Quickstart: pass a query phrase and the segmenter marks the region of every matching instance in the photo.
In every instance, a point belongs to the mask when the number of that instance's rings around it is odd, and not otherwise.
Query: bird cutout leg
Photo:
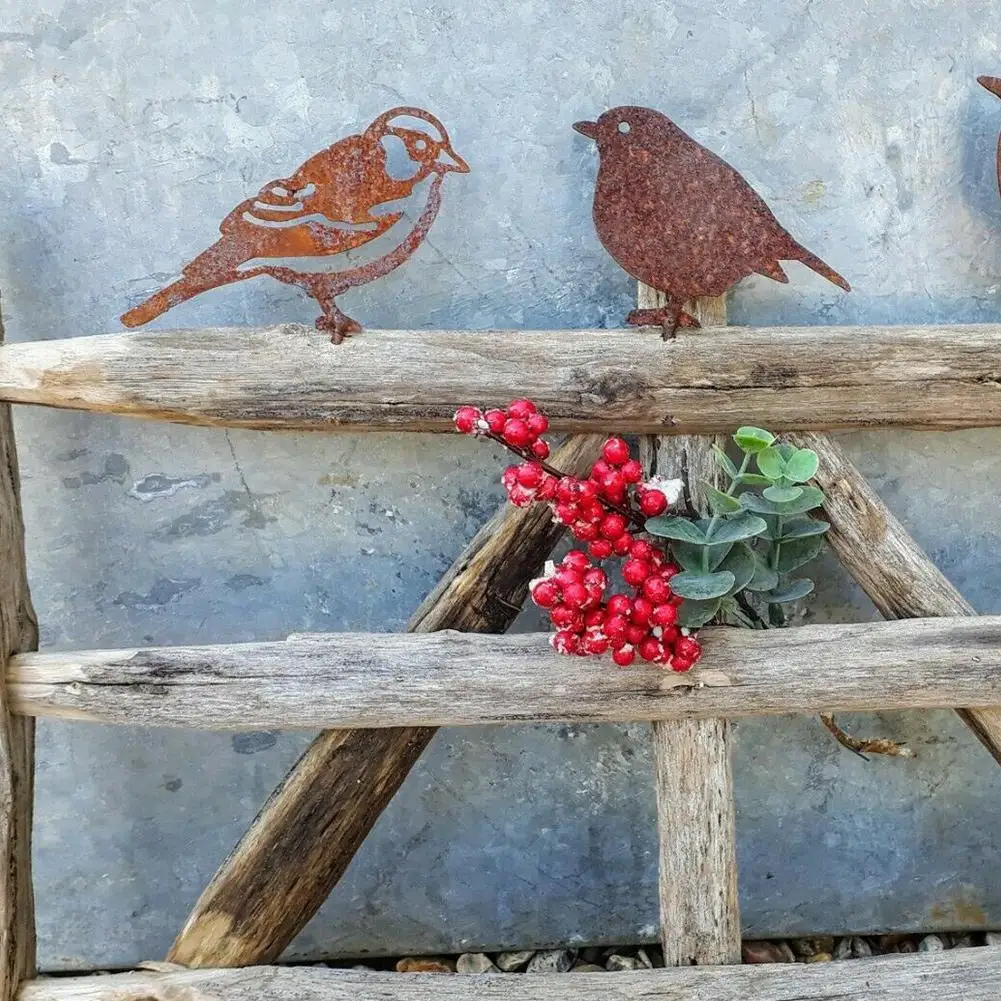
[[[673,339],[679,327],[692,328],[699,328],[700,324],[696,318],[684,310],[682,301],[669,296],[667,303],[664,307],[632,310],[626,317],[626,323],[635,326],[662,326],[662,339],[666,340]]]
[[[316,329],[328,333],[332,344],[337,345],[342,344],[345,338],[361,332],[363,328],[357,321],[347,315],[336,306],[335,297],[351,287],[351,283],[345,283],[345,274],[328,274],[302,273],[286,267],[269,267],[265,271],[278,280],[301,288],[317,301],[323,313],[315,322]]]

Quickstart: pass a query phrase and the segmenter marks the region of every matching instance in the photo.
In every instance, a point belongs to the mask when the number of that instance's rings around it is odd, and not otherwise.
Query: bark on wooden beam
[[[653,722],[653,757],[659,845],[658,890],[661,937],[666,967],[739,963],[742,955],[737,882],[735,811],[730,756],[730,731],[726,718]],[[704,481],[721,486],[712,451],[713,437],[673,436],[643,438],[644,465],[650,473],[686,480],[689,509],[705,511]],[[687,308],[703,327],[702,336],[710,337],[726,323],[726,297],[698,299]],[[660,293],[640,283],[638,289],[638,308],[654,308],[666,305]]]
[[[617,722],[780,714],[1001,705],[1001,616],[945,619],[933,618],[845,625],[810,625],[782,631],[711,627],[701,631],[705,654],[695,670],[683,675],[644,665],[618,670],[605,658],[567,658],[551,651],[547,635],[482,636],[448,631],[425,635],[379,634],[318,634],[292,637],[286,642],[21,655],[11,664],[9,677],[12,706],[17,712],[128,725],[160,725],[234,730],[511,724],[538,721]]]
[[[825,514],[833,526],[827,536],[832,548],[884,617],[890,619],[931,616],[976,616],[975,610],[932,562],[886,506],[839,446],[827,436],[804,434],[790,437],[799,446],[814,448],[821,462],[816,480],[825,492]],[[956,712],[1001,765],[1001,711],[1000,702],[991,707],[959,708]],[[956,705],[973,706],[980,704],[956,702]]]
[[[167,957],[190,966],[236,966],[275,960],[327,898],[367,835],[435,733],[434,726],[403,726],[380,730],[365,729],[326,731],[315,739],[204,890]],[[515,509],[506,504],[470,543],[408,623],[409,632],[426,633],[441,629],[502,633],[518,613],[529,582],[564,531],[543,508]],[[579,473],[590,467],[598,453],[601,438],[582,436],[571,439],[554,453],[553,461],[569,472]],[[298,666],[309,673],[317,662],[307,651],[315,641],[294,642],[307,656]],[[278,643],[283,660],[293,648]],[[420,637],[396,636],[395,641],[420,641]],[[332,719],[309,727],[314,729],[332,724]]]
[[[355,972],[312,967],[266,967],[162,973],[144,972],[99,976],[49,978],[25,984],[19,1001],[231,1001],[429,1001],[610,1001],[785,1001],[996,1001],[1001,980],[1001,948],[982,947],[822,964],[780,964],[721,966],[594,974],[524,974],[465,976]]]
[[[754,423],[776,430],[895,426],[940,429],[1001,425],[1001,326],[730,328],[705,335],[683,331],[668,344],[651,330],[369,331],[336,349],[309,327],[286,325],[272,327],[142,332],[15,344],[0,349],[0,400],[121,414],[195,424],[287,429],[440,431],[448,429],[453,411],[463,403],[504,404],[516,394],[534,399],[561,431],[672,434],[728,433],[741,424]]]
[[[34,720],[11,714],[8,692],[0,676],[0,1001],[13,1001],[21,979],[35,975],[35,933],[31,871],[31,836],[34,765],[33,744]],[[10,654],[37,649],[37,623],[28,590],[18,468],[10,406],[0,405],[0,668],[4,676]],[[0,318],[0,345],[3,340],[3,326]]]

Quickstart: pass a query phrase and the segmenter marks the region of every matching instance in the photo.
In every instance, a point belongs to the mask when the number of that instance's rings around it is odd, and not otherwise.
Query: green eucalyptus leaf
[[[756,554],[755,565],[755,572],[751,579],[745,586],[746,590],[753,591],[769,591],[777,587],[779,578],[777,573],[773,570]]]
[[[771,485],[772,481],[769,478],[756,473],[745,473],[739,475],[738,481],[741,485],[752,486],[758,486],[763,487]]]
[[[754,576],[757,564],[753,551],[746,543],[738,542],[732,548],[724,561],[720,564],[719,569],[728,571],[734,575],[735,581],[728,592],[728,596],[733,595],[744,589]]]
[[[724,451],[717,445],[713,445],[712,450],[721,467],[731,480],[738,478],[738,469]]]
[[[812,449],[796,449],[794,453],[786,463],[785,475],[795,482],[804,483],[816,475],[819,466],[819,460],[817,454]]]
[[[803,492],[803,488],[798,486],[782,486],[774,485],[767,488],[763,491],[763,497],[773,503],[782,504],[794,501],[800,497]]]
[[[670,516],[658,516],[647,520],[644,527],[646,531],[653,535],[695,544],[705,544],[707,540],[704,532],[694,523],[686,518]]]
[[[791,519],[783,523],[781,539],[783,541],[825,534],[831,526],[826,521],[804,517]]]
[[[806,486],[801,488],[803,493],[795,500],[783,503],[775,503],[754,492],[746,492],[740,495],[739,500],[742,506],[747,510],[762,514],[772,514],[786,517],[804,513],[822,505],[824,498],[822,491],[815,487]]]
[[[706,547],[702,545],[697,545],[679,541],[671,541],[670,551],[673,558],[684,570],[701,571],[702,565],[702,555]]]
[[[782,543],[776,569],[782,574],[787,573],[815,558],[824,549],[825,541],[822,536],[816,535]]]
[[[672,591],[681,597],[699,600],[704,600],[722,597],[728,592],[735,582],[735,575],[728,571],[722,571],[705,574],[689,571],[684,571],[671,578],[670,585]]]
[[[709,504],[714,512],[720,514],[729,514],[738,512],[742,510],[739,501],[734,497],[719,490],[710,484],[703,482],[701,485],[706,494]]]
[[[771,446],[763,449],[756,454],[756,461],[760,473],[773,481],[784,475],[785,467],[785,462],[778,448]]]
[[[715,616],[719,609],[721,602],[720,598],[705,600],[695,600],[687,599],[678,607],[678,625],[690,628],[697,628],[703,626]]]
[[[788,463],[789,459],[799,450],[793,444],[783,443],[776,446],[784,462]]]
[[[757,536],[766,531],[767,525],[763,519],[752,514],[746,513],[738,517],[719,520],[713,530],[711,540],[712,544],[730,543]]]
[[[769,431],[751,426],[743,426],[738,429],[732,438],[743,451],[750,453],[756,453],[769,446],[775,441],[775,437]]]
[[[814,582],[807,578],[800,578],[791,581],[784,585],[762,595],[769,603],[780,604],[799,600],[814,591]]]

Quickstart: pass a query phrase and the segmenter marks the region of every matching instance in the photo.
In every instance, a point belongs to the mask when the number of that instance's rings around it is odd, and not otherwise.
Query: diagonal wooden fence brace
[[[274,793],[199,898],[167,957],[171,961],[195,967],[240,966],[274,961],[321,906],[436,731],[434,727],[403,727],[380,730],[334,730],[321,732]],[[530,580],[564,532],[544,506],[518,509],[506,504],[475,537],[410,620],[409,632],[431,632],[444,629],[488,633],[504,633],[519,612]],[[553,464],[578,475],[588,470],[598,454],[602,438],[584,435],[571,438],[553,454]]]
[[[35,975],[35,933],[31,865],[31,838],[34,762],[34,720],[11,714],[5,682],[0,679],[0,1001],[14,1001],[21,981]],[[37,624],[28,589],[18,470],[10,405],[0,405],[0,666],[6,674],[6,663],[11,654],[37,649]],[[3,340],[3,326],[0,318],[0,344]]]
[[[975,610],[932,562],[883,502],[841,448],[829,436],[811,433],[796,433],[788,437],[798,445],[815,449],[820,459],[817,481],[825,493],[825,512],[832,526],[828,538],[831,547],[883,616],[888,619],[941,616],[975,616]],[[1001,708],[956,709],[958,715],[1001,765]]]

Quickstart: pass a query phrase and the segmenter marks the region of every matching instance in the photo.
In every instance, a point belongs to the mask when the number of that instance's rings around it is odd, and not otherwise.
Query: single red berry
[[[518,471],[519,467],[513,465],[506,467],[502,474],[501,480],[503,485],[507,488],[514,486],[518,481]]]
[[[557,503],[554,507],[554,514],[558,521],[565,525],[573,524],[577,517],[577,505],[568,503]]]
[[[512,402],[507,409],[507,413],[509,417],[523,420],[527,420],[531,415],[535,414],[537,409],[534,403],[526,399],[519,399]]]
[[[585,607],[588,608],[593,608],[601,604],[604,594],[604,588],[594,584],[586,584],[585,587],[587,591],[589,600]]]
[[[664,656],[664,648],[659,640],[652,636],[643,640],[638,647],[638,652],[643,659],[650,662],[657,660]]]
[[[663,643],[667,646],[672,646],[680,635],[680,631],[677,626],[666,626],[661,629],[662,634],[661,637]]]
[[[582,648],[585,653],[593,655],[600,655],[605,653],[609,647],[609,641],[606,637],[599,634],[590,634],[584,637]]]
[[[571,583],[563,588],[563,603],[572,608],[581,608],[588,602],[589,598],[588,592],[584,585],[580,583]]]
[[[660,515],[667,509],[668,505],[667,498],[661,491],[654,489],[645,490],[639,500],[640,508],[644,515],[648,517],[654,517]]]
[[[628,642],[633,645],[637,645],[647,638],[649,634],[648,630],[645,626],[635,625],[628,625],[626,632],[626,637]]]
[[[524,447],[530,444],[533,440],[533,436],[526,423],[522,420],[515,418],[507,420],[504,424],[502,434],[506,443],[515,447]]]
[[[675,652],[677,656],[689,659],[694,663],[701,656],[701,646],[696,640],[689,636],[680,636],[675,644]]]
[[[592,566],[586,554],[582,550],[571,549],[566,553],[561,562],[561,566],[571,568],[576,571],[584,572]]]
[[[528,425],[533,434],[537,436],[546,433],[549,427],[549,421],[547,417],[541,413],[533,412],[525,418]]]
[[[578,481],[577,495],[582,502],[595,502],[598,498],[598,490],[595,484],[587,479]]]
[[[688,658],[682,657],[676,654],[675,654],[671,660],[670,666],[673,671],[680,673],[688,672],[695,662]]]
[[[628,529],[628,521],[624,516],[616,512],[604,516],[600,524],[600,534],[605,538],[613,541],[621,536]]]
[[[577,481],[572,477],[565,476],[558,481],[556,492],[556,499],[562,502],[567,503],[575,501],[577,496],[576,487]]]
[[[608,583],[608,577],[603,569],[596,567],[591,566],[585,571],[583,580],[586,585],[594,585],[604,589]]]
[[[612,614],[606,617],[604,625],[604,632],[611,638],[621,638],[625,639],[629,624],[625,616],[621,614]]]
[[[629,553],[632,539],[631,534],[625,533],[613,542],[613,549],[616,555],[620,556],[624,556]]]
[[[495,434],[499,434],[503,431],[507,418],[504,411],[496,409],[487,410],[487,411],[482,415],[488,426],[489,431]]]
[[[610,499],[624,496],[627,484],[625,479],[620,471],[616,470],[605,475],[600,482],[603,495]]]
[[[550,445],[545,441],[540,439],[533,442],[531,446],[531,452],[537,459],[544,460],[548,458],[550,454]]]
[[[612,594],[606,603],[610,614],[627,616],[630,612],[632,607],[632,599],[623,594]]]
[[[643,597],[638,597],[633,600],[631,613],[630,617],[632,622],[639,625],[648,625],[654,606],[649,600]]]
[[[666,601],[670,597],[671,591],[667,582],[660,576],[651,576],[646,579],[642,586],[644,596],[656,604],[660,604]]]
[[[619,466],[629,460],[630,456],[629,445],[621,438],[613,437],[606,440],[603,447],[602,452],[604,459],[609,463],[613,465]]]
[[[580,649],[580,637],[574,632],[566,628],[555,633],[550,641],[552,645],[559,653],[564,654],[574,655],[578,653]]]
[[[592,522],[581,520],[577,520],[572,524],[571,529],[574,536],[577,540],[584,542],[590,542],[597,539],[599,534],[598,527]]]
[[[605,460],[599,459],[593,465],[590,477],[592,481],[599,482],[612,471],[612,468]]]
[[[572,628],[578,621],[582,625],[580,614],[578,610],[565,604],[558,604],[550,610],[550,619],[553,624],[559,628]]]
[[[585,613],[584,620],[584,627],[590,629],[595,629],[604,625],[608,611],[602,607],[598,607],[591,609]]]
[[[551,474],[545,473],[542,481],[537,489],[537,499],[544,501],[549,501],[554,499],[557,481]]]
[[[516,484],[508,488],[508,498],[511,503],[519,507],[527,507],[536,501],[536,494],[535,490]]]
[[[546,474],[542,467],[536,463],[526,463],[517,467],[517,481],[523,486],[532,489],[537,488],[542,482]]]
[[[583,519],[593,523],[599,523],[604,517],[607,509],[596,499],[588,499],[584,498],[579,502],[580,512]]]
[[[598,538],[588,544],[588,550],[589,554],[596,559],[605,559],[610,557],[613,552],[613,545],[607,540]]]
[[[670,604],[664,603],[656,606],[651,614],[650,619],[652,625],[660,627],[666,627],[673,626],[677,618],[677,609]]]
[[[632,664],[635,658],[635,651],[632,646],[626,645],[619,649],[613,651],[612,658],[615,664],[621,667],[626,667]]]
[[[622,576],[625,581],[632,586],[636,587],[641,586],[651,573],[652,567],[648,562],[631,558],[623,564],[622,571]]]
[[[621,473],[627,483],[632,484],[639,483],[643,476],[643,468],[641,463],[635,459],[630,459],[621,466]]]
[[[545,608],[552,608],[560,600],[560,589],[558,585],[551,580],[542,580],[531,589],[531,596],[534,603],[540,607]]]
[[[454,417],[454,422],[458,431],[467,434],[472,433],[476,428],[479,421],[482,417],[482,413],[479,408],[468,406],[463,406],[456,411]]]
[[[654,556],[656,551],[653,545],[647,540],[637,539],[632,542],[630,550],[630,555],[636,559],[643,560],[651,560]]]

